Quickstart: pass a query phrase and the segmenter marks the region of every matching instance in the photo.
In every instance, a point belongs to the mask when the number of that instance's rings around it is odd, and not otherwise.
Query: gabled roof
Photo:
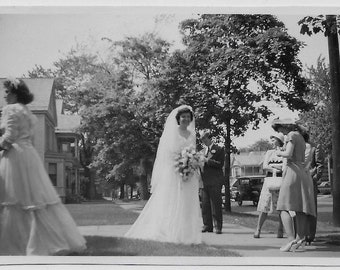
[[[256,152],[253,152],[236,154],[232,155],[231,164],[233,166],[261,166],[261,165],[263,162],[264,156],[266,152],[264,151],[260,151]]]
[[[80,126],[81,121],[81,117],[78,115],[66,115],[64,114],[63,105],[63,100],[59,99],[56,102],[57,110],[58,124],[55,130],[57,134],[58,133],[74,133],[76,129]]]
[[[58,114],[58,125],[55,129],[56,133],[74,133],[76,130],[80,125],[80,121],[81,119],[79,115],[70,115]]]
[[[26,84],[34,96],[34,99],[28,106],[29,109],[34,112],[46,112],[52,120],[56,124],[57,119],[56,118],[56,111],[53,99],[55,95],[53,86],[54,82],[54,78],[21,78]],[[4,93],[5,89],[3,85],[5,78],[0,78],[0,110],[7,104],[4,98]]]

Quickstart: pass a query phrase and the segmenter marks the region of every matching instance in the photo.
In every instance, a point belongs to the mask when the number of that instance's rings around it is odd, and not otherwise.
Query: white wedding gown
[[[185,147],[196,144],[196,139],[193,133],[186,139],[176,132],[173,139],[174,143],[169,142],[163,151],[158,150],[157,157],[154,167],[153,174],[152,195],[138,218],[125,236],[132,238],[152,240],[164,242],[168,242],[190,244],[198,244],[202,242],[202,237],[201,233],[202,223],[198,192],[199,188],[199,175],[195,173],[189,180],[184,182],[181,178],[178,172],[176,172],[174,164],[174,156],[178,153]]]

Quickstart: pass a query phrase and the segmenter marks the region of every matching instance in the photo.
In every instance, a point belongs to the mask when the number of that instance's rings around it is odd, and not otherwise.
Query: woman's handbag
[[[267,177],[265,178],[266,184],[270,192],[271,191],[276,191],[280,190],[280,189],[282,182],[282,177],[280,177],[276,176],[276,172],[275,174],[274,172],[272,177]]]

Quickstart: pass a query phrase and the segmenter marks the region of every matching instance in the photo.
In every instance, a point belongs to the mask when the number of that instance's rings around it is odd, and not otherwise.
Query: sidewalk
[[[340,257],[340,245],[329,242],[326,238],[317,235],[317,239],[311,246],[307,246],[305,251],[289,252],[280,252],[279,248],[287,242],[287,238],[280,239],[276,238],[276,234],[263,232],[260,239],[253,238],[253,229],[233,224],[224,223],[221,236],[214,233],[203,233],[203,243],[216,248],[221,247],[238,253],[242,256],[249,257]],[[106,226],[80,226],[79,229],[83,235],[92,235],[110,237],[123,237],[131,225],[110,225]],[[137,212],[141,211],[143,207],[140,203],[126,202],[116,202],[119,206],[125,209]]]

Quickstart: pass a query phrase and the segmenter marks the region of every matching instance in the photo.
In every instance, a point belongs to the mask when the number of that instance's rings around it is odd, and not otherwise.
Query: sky
[[[78,43],[88,44],[91,49],[100,53],[104,50],[108,43],[100,38],[107,37],[113,40],[121,40],[127,36],[139,36],[146,32],[155,31],[163,38],[173,43],[173,48],[182,48],[181,39],[178,27],[179,22],[185,19],[196,16],[197,12],[202,13],[206,11],[210,13],[227,13],[231,10],[241,14],[245,9],[211,9],[207,8],[196,9],[184,7],[173,7],[169,8],[163,7],[102,7],[98,6],[92,7],[51,7],[39,8],[34,6],[22,7],[10,7],[0,6],[0,77],[15,76],[19,77],[25,74],[36,65],[40,65],[47,69],[53,67],[53,63],[63,56]],[[305,9],[301,8],[295,9],[287,9],[275,8],[270,10],[270,14],[274,14],[286,25],[289,34],[306,43],[299,56],[303,66],[315,65],[318,57],[322,55],[328,63],[327,40],[322,34],[309,37],[299,33],[300,29],[297,23],[300,19],[309,14],[304,13]],[[272,132],[269,123],[261,123],[259,130],[254,131],[250,130],[242,137],[233,139],[234,144],[239,147],[249,145],[262,138],[267,140]],[[297,113],[272,105],[271,109],[276,113],[271,119],[275,117],[297,117]],[[252,13],[253,9],[248,9],[243,13]],[[254,13],[261,13],[261,9],[257,9]],[[265,8],[262,13],[269,13]],[[156,17],[160,23],[155,23]]]

